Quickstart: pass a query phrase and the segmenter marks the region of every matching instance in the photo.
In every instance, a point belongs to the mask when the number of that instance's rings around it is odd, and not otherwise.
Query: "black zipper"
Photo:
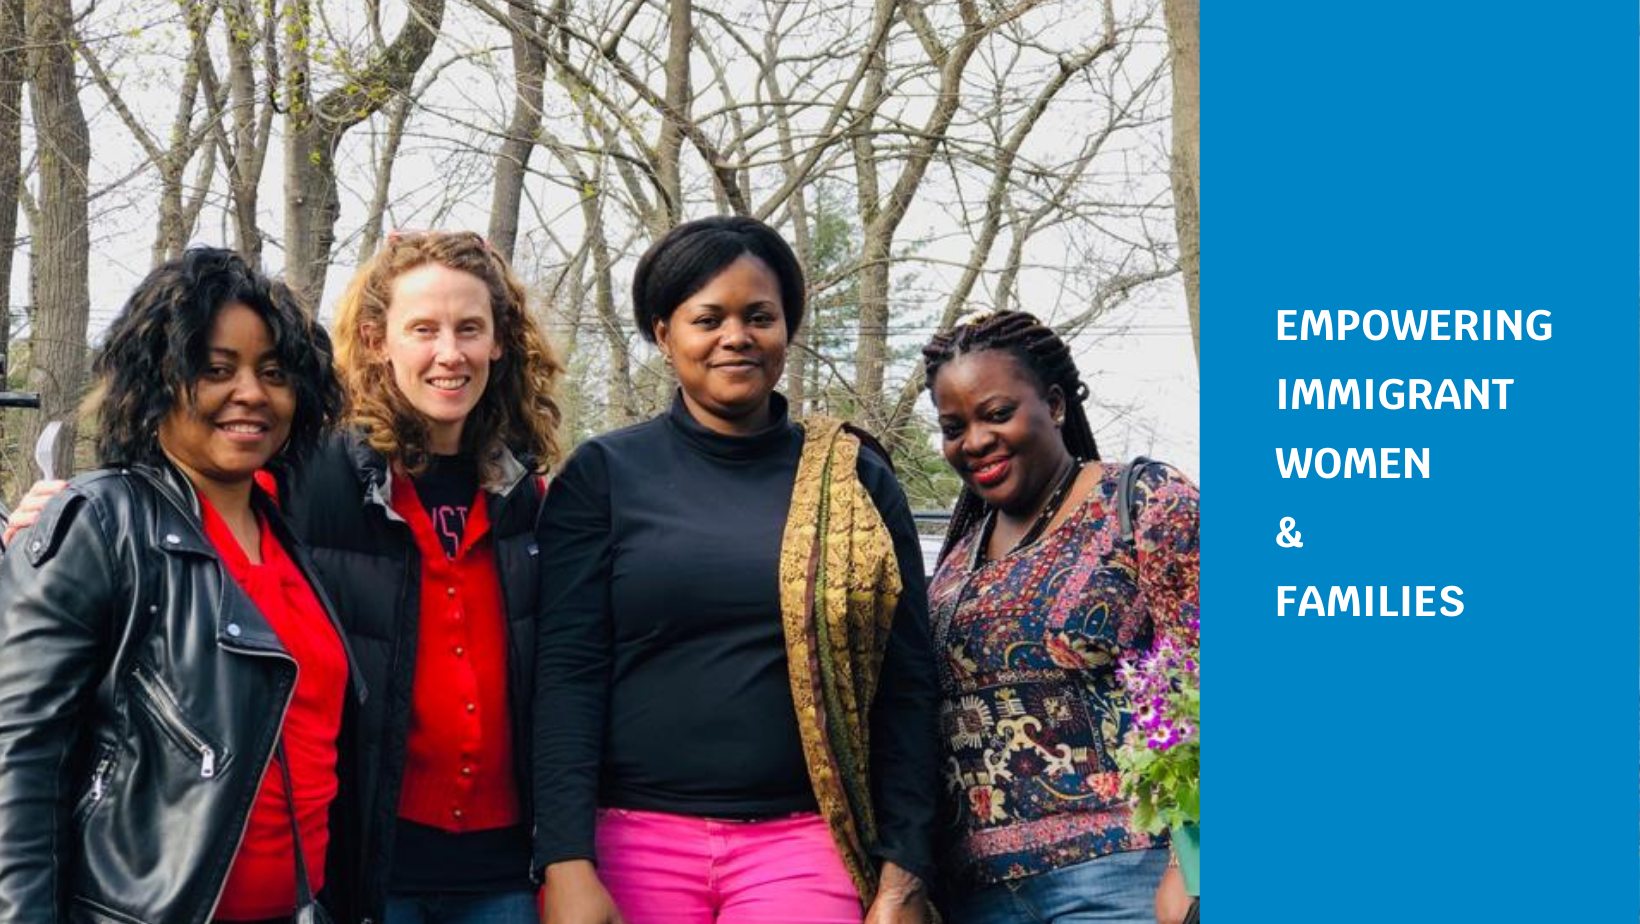
[[[94,764],[87,792],[83,795],[73,812],[74,818],[83,818],[100,803],[107,793],[115,763],[116,749],[108,744],[99,749],[97,759]]]

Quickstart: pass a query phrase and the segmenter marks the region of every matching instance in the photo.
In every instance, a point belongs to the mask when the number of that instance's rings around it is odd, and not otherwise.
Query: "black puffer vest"
[[[393,842],[407,750],[420,610],[420,556],[408,526],[389,505],[392,475],[386,461],[353,433],[329,439],[304,467],[302,477],[281,491],[288,519],[309,550],[337,612],[371,695],[362,707],[350,712],[344,727],[339,805],[349,813],[334,826],[329,859],[329,881],[355,883],[358,889],[340,890],[331,902],[338,921],[380,921],[393,859]],[[539,556],[535,533],[541,498],[538,479],[509,454],[496,460],[504,475],[486,486],[492,541],[506,611],[508,684],[516,778],[523,818],[532,818],[530,796],[535,627],[538,607]],[[527,872],[528,856],[520,856],[520,876]]]

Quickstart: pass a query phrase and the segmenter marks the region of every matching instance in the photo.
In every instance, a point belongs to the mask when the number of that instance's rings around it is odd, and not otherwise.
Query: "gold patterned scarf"
[[[805,436],[781,549],[779,581],[789,675],[808,772],[819,808],[866,908],[875,896],[878,873],[870,852],[877,838],[870,789],[870,710],[902,585],[889,531],[855,469],[862,442],[834,418],[808,418],[801,423]]]

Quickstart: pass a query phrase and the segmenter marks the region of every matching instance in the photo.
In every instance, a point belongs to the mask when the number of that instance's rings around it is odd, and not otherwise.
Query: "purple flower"
[[[1166,751],[1180,742],[1181,736],[1177,727],[1171,722],[1164,721],[1161,726],[1151,733],[1147,739],[1147,746],[1153,750]]]
[[[1151,731],[1156,729],[1163,720],[1163,718],[1159,711],[1148,708],[1141,711],[1136,717],[1136,721],[1140,728],[1146,731]]]

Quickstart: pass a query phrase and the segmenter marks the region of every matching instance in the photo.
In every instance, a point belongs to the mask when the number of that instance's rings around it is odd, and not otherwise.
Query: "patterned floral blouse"
[[[1124,465],[1104,464],[1099,484],[1069,518],[1034,544],[969,570],[977,528],[955,545],[934,576],[929,595],[942,690],[941,727],[946,749],[944,780],[956,830],[945,866],[962,881],[981,884],[1024,877],[1104,855],[1166,843],[1132,828],[1130,810],[1121,795],[1113,751],[1127,732],[1131,717],[1115,670],[1119,659],[1148,650],[1157,631],[1170,631],[1198,613],[1198,491],[1182,474],[1164,464],[1143,464],[1132,490],[1133,540],[1122,541],[1115,497]]]

